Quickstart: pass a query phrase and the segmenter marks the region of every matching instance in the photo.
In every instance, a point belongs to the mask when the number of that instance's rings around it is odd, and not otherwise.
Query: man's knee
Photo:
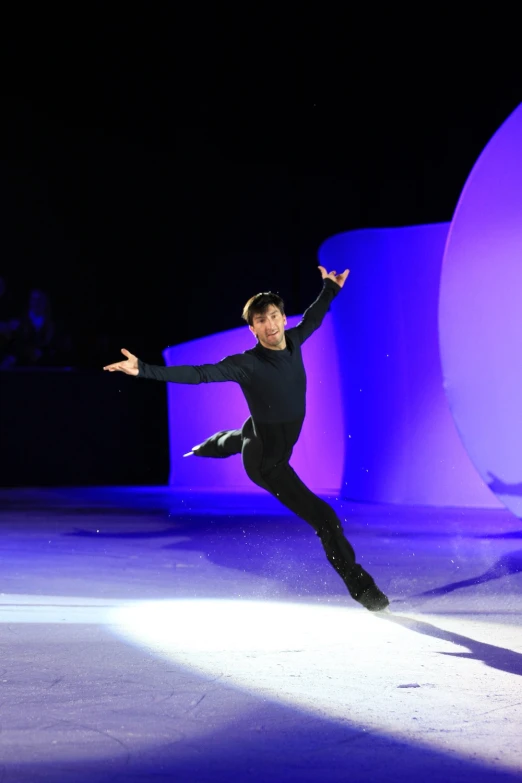
[[[317,521],[319,527],[336,534],[343,532],[340,520],[333,508],[325,501],[314,494],[310,500],[310,504],[313,511],[314,516]]]
[[[248,465],[244,465],[245,471],[248,477],[253,483],[269,492],[271,491],[269,486],[265,482],[261,473],[259,469]]]

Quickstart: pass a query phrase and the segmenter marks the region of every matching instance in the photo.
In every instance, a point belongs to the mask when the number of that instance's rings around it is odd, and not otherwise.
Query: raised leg
[[[216,433],[207,439],[202,443],[193,447],[192,452],[195,456],[217,458],[224,458],[241,453],[242,445],[242,441],[241,430],[227,430]]]

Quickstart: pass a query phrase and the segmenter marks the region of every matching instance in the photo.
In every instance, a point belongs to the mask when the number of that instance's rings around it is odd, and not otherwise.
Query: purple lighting
[[[444,393],[438,348],[437,315],[440,272],[448,224],[348,232],[331,237],[320,247],[320,262],[327,267],[337,269],[349,266],[351,273],[341,301],[336,301],[332,313],[339,354],[345,427],[344,440],[346,446],[342,495],[359,501],[448,506],[495,506],[499,505],[477,474],[458,437]]]
[[[440,347],[447,396],[461,438],[479,473],[508,508],[522,518],[522,145],[522,104],[512,114],[493,137],[479,158],[469,177],[456,210],[448,238],[441,279],[439,315]]]
[[[301,437],[291,463],[303,480],[316,492],[334,493],[363,502],[385,502],[429,505],[498,507],[499,503],[476,472],[459,439],[444,393],[438,348],[437,315],[440,272],[448,224],[353,232],[332,236],[320,248],[320,261],[329,268],[352,268],[348,281],[321,327],[303,347],[308,376],[307,416]],[[240,427],[249,414],[239,386],[230,383],[193,386],[168,384],[171,468],[170,485],[181,490],[219,490],[260,491],[246,476],[239,456],[221,460],[182,457],[183,453],[218,430]],[[217,362],[226,355],[241,352],[251,347],[253,338],[246,327],[170,348],[163,353],[167,364],[200,364]],[[291,317],[289,327],[300,319]]]
[[[469,177],[451,225],[443,224],[348,232],[331,237],[319,248],[320,263],[329,269],[351,268],[350,278],[320,330],[303,346],[308,375],[307,418],[291,462],[300,476],[316,492],[337,494],[357,501],[441,506],[500,507],[499,499],[518,516],[522,517],[522,168],[522,106],[515,111],[488,144]],[[171,467],[170,484],[178,489],[259,491],[246,476],[239,456],[224,460],[182,459],[182,454],[218,430],[239,428],[249,414],[239,387],[231,383],[196,386],[168,385]],[[216,363],[226,355],[244,351],[252,345],[252,337],[246,327],[167,349],[164,354],[167,365]],[[300,319],[292,317],[289,327]]]
[[[171,467],[169,484],[178,489],[204,491],[231,490],[245,492],[263,492],[246,477],[239,455],[224,459],[183,458],[182,454],[198,443],[219,430],[240,428],[249,415],[247,406],[239,386],[234,383],[218,383],[190,386],[168,383],[170,461]],[[303,346],[303,355],[307,371],[307,415],[300,438],[291,461],[293,467],[305,483],[313,490],[323,492],[338,492],[341,484],[344,450],[343,410],[333,324],[329,312],[320,328]],[[239,328],[166,349],[164,355],[166,365],[216,363],[227,355],[243,352],[253,346],[254,339],[247,327]],[[299,316],[288,317],[288,329],[300,321]],[[331,307],[342,306],[341,295]]]

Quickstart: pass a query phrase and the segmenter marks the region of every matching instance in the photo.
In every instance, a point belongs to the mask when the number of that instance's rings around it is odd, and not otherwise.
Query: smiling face
[[[279,308],[272,304],[267,306],[265,310],[260,313],[253,314],[252,325],[249,326],[250,330],[256,337],[263,347],[274,350],[282,350],[286,348],[286,341],[284,327],[288,321]]]

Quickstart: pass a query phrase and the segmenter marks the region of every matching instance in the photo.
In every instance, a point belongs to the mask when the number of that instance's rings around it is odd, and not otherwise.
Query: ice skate
[[[389,605],[389,599],[376,585],[372,585],[364,590],[356,599],[360,604],[370,611],[379,612],[387,609]]]

